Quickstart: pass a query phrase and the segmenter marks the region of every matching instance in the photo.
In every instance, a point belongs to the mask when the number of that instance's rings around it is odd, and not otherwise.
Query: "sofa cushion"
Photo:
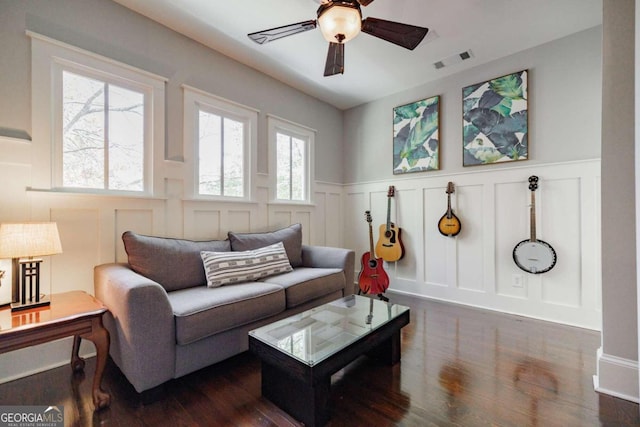
[[[176,328],[176,342],[180,345],[188,344],[223,331],[235,328],[282,312],[285,308],[285,296],[284,289],[280,286],[273,284],[257,282],[252,282],[214,288],[199,287],[180,290],[168,293],[168,297],[175,316]]]
[[[216,252],[201,252],[208,287],[214,287],[252,281],[269,276],[292,271],[289,261],[282,242],[257,249],[248,251]]]
[[[298,267],[291,272],[270,277],[262,280],[267,283],[276,284],[285,288],[286,296],[286,304],[287,308],[292,308],[310,301],[324,296],[345,288],[344,272],[340,269],[334,268],[320,268]]]
[[[302,264],[302,228],[301,224],[294,224],[286,228],[271,232],[259,233],[244,233],[228,232],[228,237],[233,251],[245,251],[259,248],[279,242],[283,242],[289,261],[294,268]]]
[[[130,267],[136,272],[162,285],[167,291],[171,291],[205,284],[206,280],[200,252],[205,251],[214,251],[221,252],[230,250],[230,244],[228,240],[196,241],[148,236],[137,234],[127,230],[122,236]]]

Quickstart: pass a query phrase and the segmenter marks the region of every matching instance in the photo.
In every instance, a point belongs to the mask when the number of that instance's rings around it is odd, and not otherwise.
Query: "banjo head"
[[[532,241],[528,239],[517,244],[513,251],[513,258],[517,266],[524,271],[534,274],[544,273],[550,270],[555,266],[557,258],[555,251],[549,244],[541,240]]]

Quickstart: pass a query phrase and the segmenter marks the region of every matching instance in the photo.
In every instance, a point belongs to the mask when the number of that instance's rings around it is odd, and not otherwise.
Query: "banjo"
[[[536,238],[535,196],[535,191],[538,187],[538,176],[531,176],[528,181],[531,192],[530,217],[530,239],[523,240],[516,245],[513,251],[513,258],[517,266],[524,271],[529,273],[538,274],[547,272],[555,266],[557,258],[554,248],[546,242]]]

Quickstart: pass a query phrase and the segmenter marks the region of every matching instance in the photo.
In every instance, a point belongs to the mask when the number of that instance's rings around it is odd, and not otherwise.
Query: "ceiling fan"
[[[247,34],[249,38],[258,44],[262,44],[310,30],[314,29],[319,26],[324,38],[330,43],[325,67],[324,76],[328,76],[344,73],[344,43],[352,39],[362,31],[363,32],[411,50],[415,49],[429,32],[427,28],[369,17],[363,20],[360,6],[366,6],[375,0],[315,0],[321,4],[317,11],[317,20],[310,20]]]

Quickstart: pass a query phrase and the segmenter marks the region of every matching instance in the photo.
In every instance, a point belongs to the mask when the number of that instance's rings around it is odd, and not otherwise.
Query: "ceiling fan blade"
[[[269,42],[282,38],[310,30],[315,29],[317,25],[316,20],[309,20],[297,23],[260,31],[248,34],[248,37],[255,42],[259,44],[263,44]]]
[[[329,76],[337,74],[344,74],[344,44],[340,43],[330,43],[325,67],[324,76]]]
[[[415,49],[425,37],[428,31],[427,28],[369,17],[362,21],[361,31],[384,40],[411,50]]]
[[[358,1],[362,6],[366,6],[373,2],[375,0],[358,0]]]

